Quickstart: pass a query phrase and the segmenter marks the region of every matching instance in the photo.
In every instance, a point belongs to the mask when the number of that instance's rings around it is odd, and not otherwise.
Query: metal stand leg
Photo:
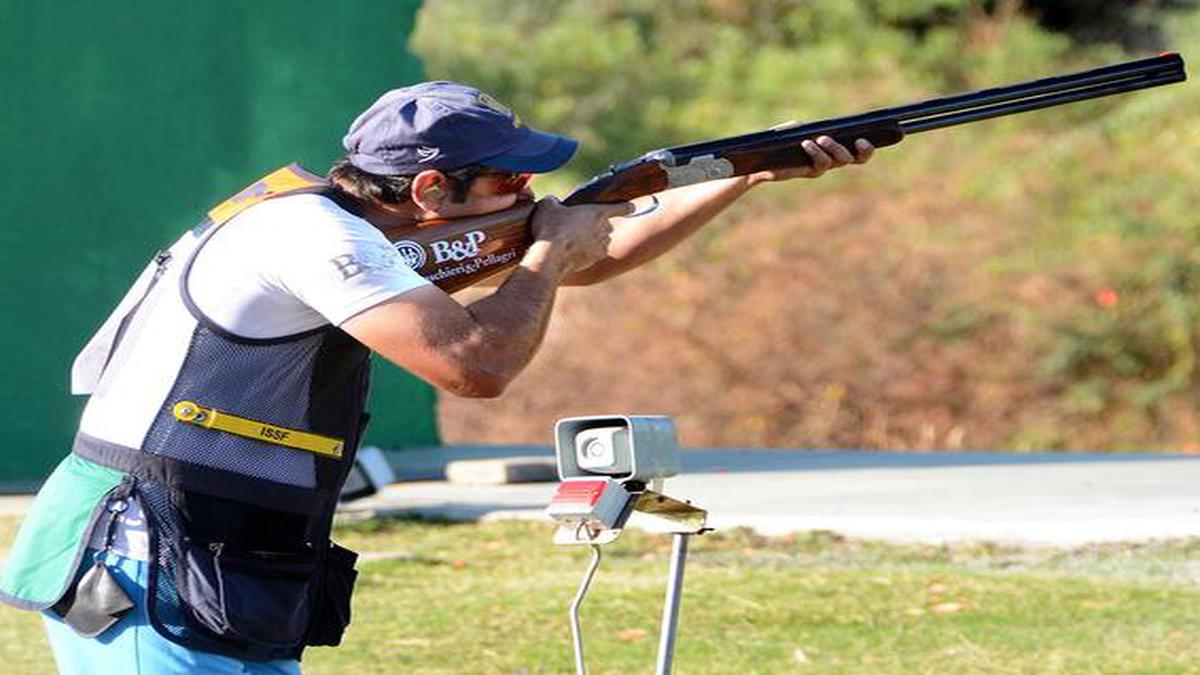
[[[574,648],[575,662],[577,675],[586,675],[586,669],[583,652],[583,641],[579,617],[579,609],[601,559],[601,548],[597,545],[592,545],[593,555],[588,569],[573,601],[570,606],[570,620],[574,642]]]
[[[670,564],[669,579],[662,620],[658,658],[655,673],[659,675],[667,675],[671,672],[674,647],[687,551],[688,534],[676,533],[673,537],[673,544]]]

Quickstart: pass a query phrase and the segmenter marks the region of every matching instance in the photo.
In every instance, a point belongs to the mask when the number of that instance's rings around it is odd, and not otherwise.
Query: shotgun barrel
[[[1159,56],[1106,66],[1067,75],[1049,77],[1022,83],[931,99],[913,104],[876,110],[854,115],[670,148],[670,153],[679,161],[685,162],[695,157],[735,148],[748,148],[760,144],[793,143],[843,127],[868,125],[896,121],[905,135],[1006,115],[1184,81],[1186,76],[1182,57],[1176,53],[1166,53]]]
[[[1183,58],[1175,52],[1160,55],[1069,74],[926,100],[921,102],[803,124],[793,124],[782,127],[653,151],[626,163],[615,165],[578,188],[563,201],[567,204],[620,201],[682,185],[763,170],[802,165],[810,160],[795,148],[800,141],[827,134],[846,146],[863,137],[879,148],[901,142],[905,135],[1184,81],[1186,77]]]

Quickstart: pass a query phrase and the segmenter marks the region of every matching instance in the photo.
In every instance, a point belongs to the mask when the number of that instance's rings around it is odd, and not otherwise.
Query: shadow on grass
[[[464,528],[474,525],[474,521],[464,521],[437,514],[426,513],[418,511],[402,511],[398,510],[382,513],[368,514],[352,513],[339,515],[335,521],[334,528],[335,533],[368,535],[377,534],[390,534],[414,526],[442,529],[457,528]]]

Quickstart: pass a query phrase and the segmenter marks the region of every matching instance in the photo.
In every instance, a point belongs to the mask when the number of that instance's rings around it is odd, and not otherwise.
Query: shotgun
[[[562,201],[568,205],[627,201],[677,187],[761,171],[809,165],[811,159],[799,147],[799,142],[827,134],[848,148],[861,137],[879,148],[897,144],[908,135],[993,118],[1184,81],[1186,77],[1183,58],[1175,52],[1075,73],[927,100],[918,103],[803,124],[793,124],[757,132],[652,151],[633,160],[613,166],[586,182]],[[527,203],[496,213],[462,219],[427,221],[418,225],[385,230],[385,234],[412,268],[447,292],[458,291],[515,265],[533,241],[529,224],[534,205]]]

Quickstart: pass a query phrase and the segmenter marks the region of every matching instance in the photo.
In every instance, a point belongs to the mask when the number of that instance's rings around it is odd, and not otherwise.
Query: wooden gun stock
[[[461,219],[425,221],[418,226],[409,226],[386,229],[384,233],[407,263],[422,276],[450,294],[517,265],[533,240],[529,221],[534,208],[533,203],[524,203],[515,207],[494,213]]]

